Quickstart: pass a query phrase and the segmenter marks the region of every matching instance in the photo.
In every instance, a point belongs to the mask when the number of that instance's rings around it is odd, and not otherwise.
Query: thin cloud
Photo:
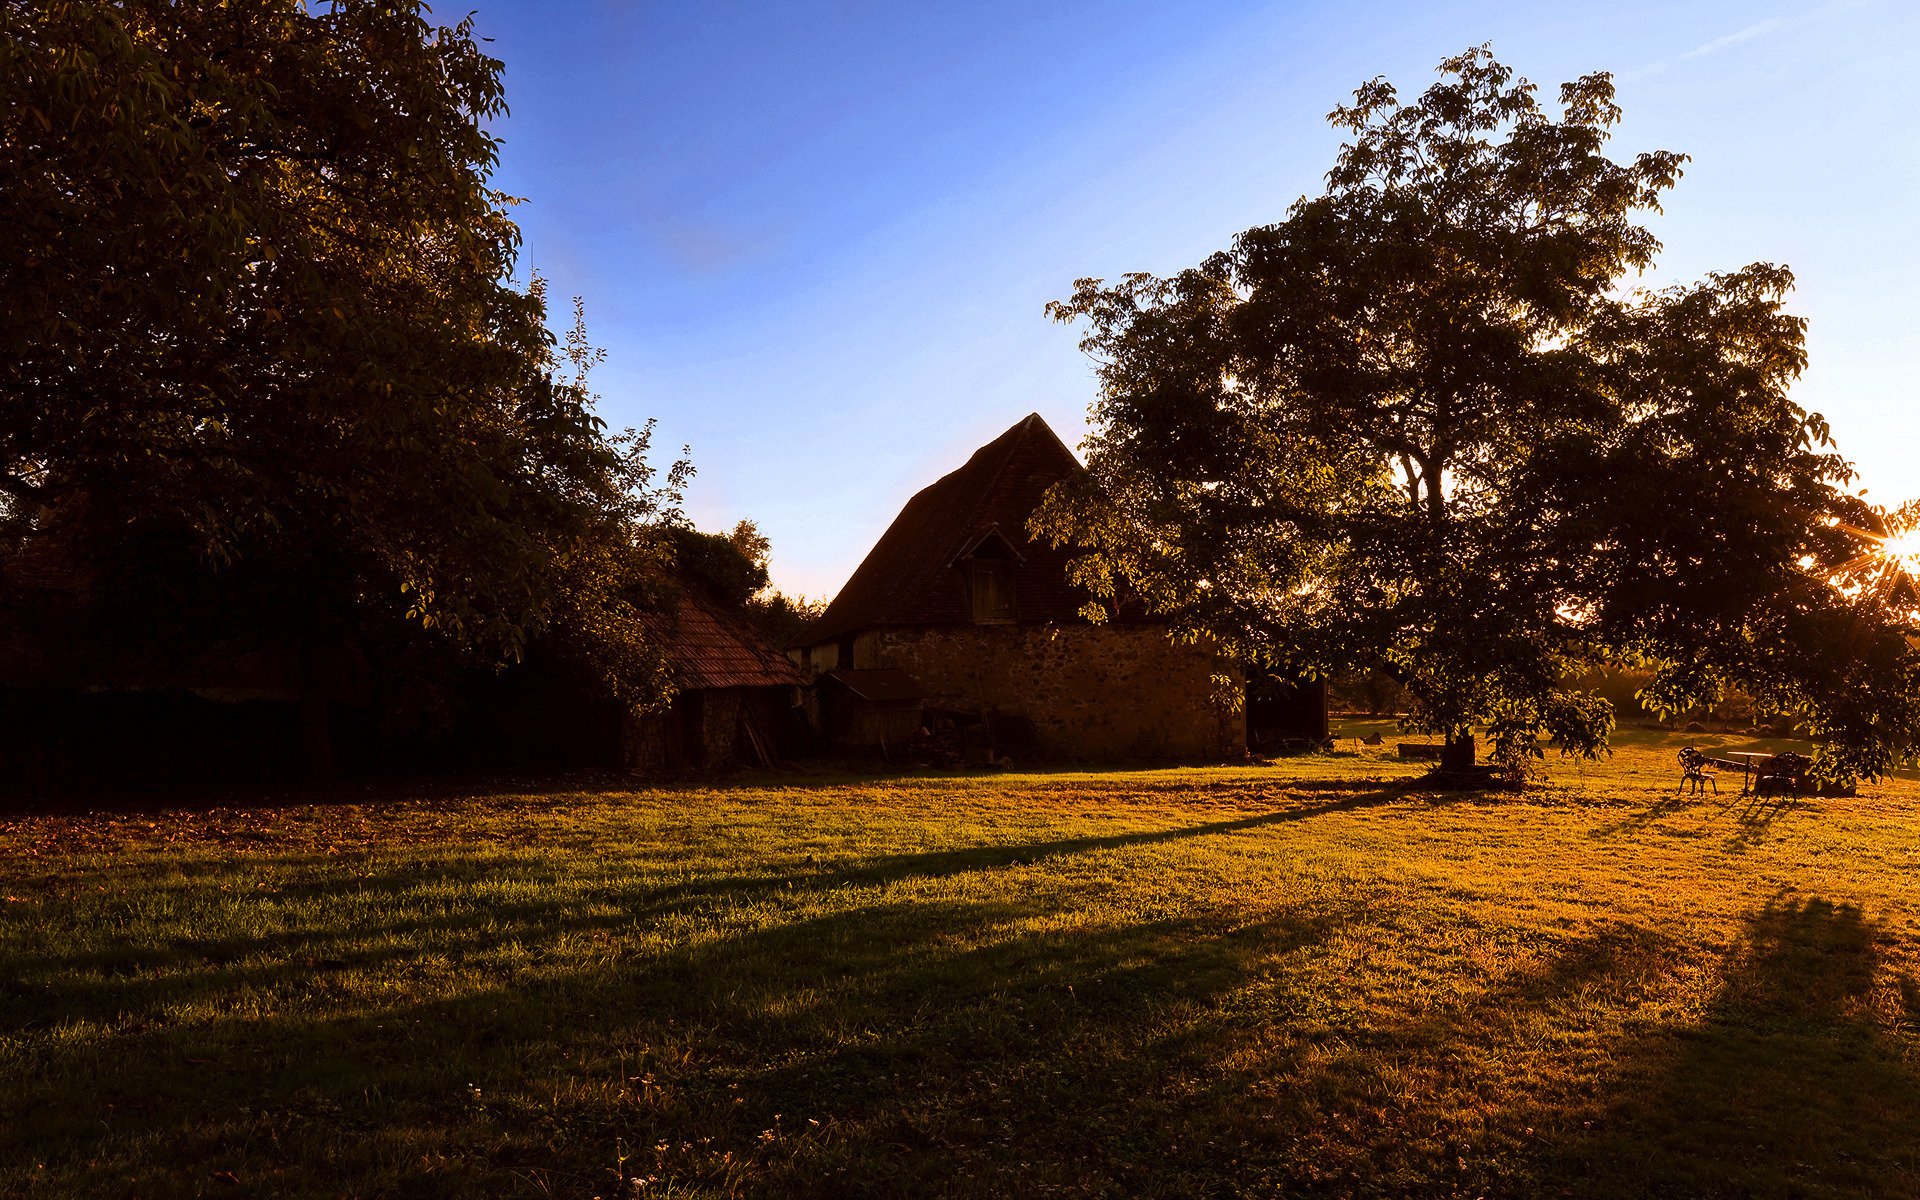
[[[1704,43],[1682,54],[1657,61],[1623,74],[1622,78],[1628,80],[1642,78],[1658,74],[1677,64],[1711,55],[1733,46],[1785,31],[1817,24],[1869,5],[1874,0],[1834,0],[1795,16],[1769,18]]]
[[[1747,41],[1787,27],[1788,21],[1776,17],[1754,24],[1736,32],[1710,41],[1678,57],[1677,62],[1706,56],[1726,47]]]

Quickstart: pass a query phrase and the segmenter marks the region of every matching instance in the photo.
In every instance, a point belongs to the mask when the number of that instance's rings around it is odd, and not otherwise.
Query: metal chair
[[[1683,776],[1678,790],[1685,790],[1690,783],[1695,794],[1699,794],[1705,785],[1710,784],[1717,796],[1717,775],[1706,768],[1711,764],[1707,757],[1695,748],[1690,746],[1678,751],[1678,760],[1683,769]]]
[[[1770,759],[1761,767],[1754,785],[1754,794],[1759,795],[1771,790],[1796,794],[1801,790],[1806,772],[1811,765],[1811,760],[1806,756],[1793,752],[1785,752]]]

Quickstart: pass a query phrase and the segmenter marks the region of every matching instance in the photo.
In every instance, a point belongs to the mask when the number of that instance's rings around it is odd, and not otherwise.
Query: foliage
[[[651,616],[665,607],[676,551],[676,538],[688,529],[681,503],[694,470],[684,453],[661,474],[650,462],[655,422],[606,438],[607,468],[593,489],[577,497],[575,534],[555,561],[554,610],[544,629],[551,644],[610,696],[641,707],[663,703],[672,687]],[[604,351],[591,345],[586,330],[583,300],[574,298],[574,320],[550,371],[568,390],[591,412],[599,398],[587,391],[589,372],[604,359]],[[543,299],[544,283],[536,276],[532,292]]]
[[[767,563],[769,544],[750,521],[740,521],[730,534],[709,534],[690,528],[675,529],[672,534],[676,561],[684,574],[730,608],[741,608],[769,586]]]
[[[787,596],[771,586],[769,571],[771,543],[752,520],[741,520],[728,534],[710,534],[684,527],[673,531],[677,561],[683,573],[721,602],[738,611],[775,646],[784,647],[796,641],[806,628],[824,612],[825,603],[802,596]]]
[[[542,288],[510,285],[519,241],[507,198],[488,186],[499,148],[485,124],[505,111],[500,64],[484,52],[470,21],[437,27],[409,0],[273,1],[228,5],[57,0],[8,9],[0,53],[0,344],[0,484],[9,549],[54,542],[93,584],[97,628],[118,637],[200,645],[234,631],[318,643],[414,644],[402,623],[433,631],[442,650],[489,663],[512,659],[540,631],[562,626],[612,685],[647,695],[658,684],[633,614],[610,600],[620,579],[650,560],[642,530],[670,517],[683,467],[657,481],[645,463],[646,432],[608,440],[584,388],[584,369],[595,357],[580,333],[555,352]]]
[[[1920,1190],[1920,942],[1913,937],[1912,780],[1775,812],[1732,796],[1676,799],[1678,738],[1627,730],[1613,759],[1567,764],[1550,787],[1498,799],[1422,791],[1415,767],[1381,751],[1284,759],[1260,768],[865,779],[791,776],[718,788],[589,788],[562,794],[387,790],[282,803],[167,804],[141,812],[0,814],[0,1195],[21,1196],[918,1196],[1909,1196]],[[1709,737],[1710,754],[1751,747]]]
[[[774,645],[785,648],[802,641],[805,631],[825,614],[828,601],[803,595],[789,596],[775,590],[754,599],[749,605],[749,618]]]
[[[1608,743],[1617,726],[1613,703],[1598,692],[1557,687],[1540,697],[1501,697],[1494,703],[1486,726],[1493,743],[1495,761],[1510,779],[1517,782],[1534,777],[1537,761],[1545,756],[1539,740],[1542,734],[1559,745],[1563,756],[1597,757],[1608,750]]]
[[[1659,243],[1637,220],[1679,177],[1684,157],[1658,150],[1622,164],[1602,152],[1621,113],[1604,73],[1563,85],[1556,118],[1484,48],[1445,61],[1440,82],[1408,104],[1382,79],[1365,84],[1331,119],[1350,134],[1321,194],[1173,278],[1086,279],[1051,314],[1084,322],[1103,388],[1092,409],[1087,478],[1054,490],[1035,529],[1085,549],[1073,572],[1105,608],[1127,594],[1244,660],[1309,674],[1381,667],[1409,688],[1416,723],[1459,744],[1471,728],[1493,724],[1510,750],[1548,733],[1579,753],[1598,753],[1613,722],[1607,705],[1565,695],[1560,682],[1580,659],[1642,657],[1661,668],[1651,693],[1667,704],[1709,702],[1736,682],[1822,734],[1830,773],[1875,775],[1920,735],[1910,621],[1871,589],[1846,589],[1839,575],[1872,547],[1867,506],[1843,490],[1851,469],[1831,448],[1825,421],[1792,403],[1787,389],[1804,365],[1803,320],[1782,310],[1791,274],[1764,262],[1652,293],[1626,290],[1625,277],[1653,265]]]
[[[1334,673],[1328,681],[1330,706],[1336,710],[1363,711],[1372,716],[1401,712],[1407,704],[1405,689],[1388,673],[1380,668],[1356,669],[1350,667]]]

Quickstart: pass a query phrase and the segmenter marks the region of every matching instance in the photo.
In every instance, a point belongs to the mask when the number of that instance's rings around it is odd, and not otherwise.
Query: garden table
[[[1743,771],[1742,795],[1747,794],[1753,777],[1772,759],[1777,756],[1776,752],[1731,752],[1716,761],[1729,768],[1737,768]]]

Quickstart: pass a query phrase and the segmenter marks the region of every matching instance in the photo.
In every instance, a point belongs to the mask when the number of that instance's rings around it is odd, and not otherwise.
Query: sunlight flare
[[[1920,528],[1907,528],[1878,539],[1878,552],[1888,565],[1897,569],[1910,577],[1920,577]]]

